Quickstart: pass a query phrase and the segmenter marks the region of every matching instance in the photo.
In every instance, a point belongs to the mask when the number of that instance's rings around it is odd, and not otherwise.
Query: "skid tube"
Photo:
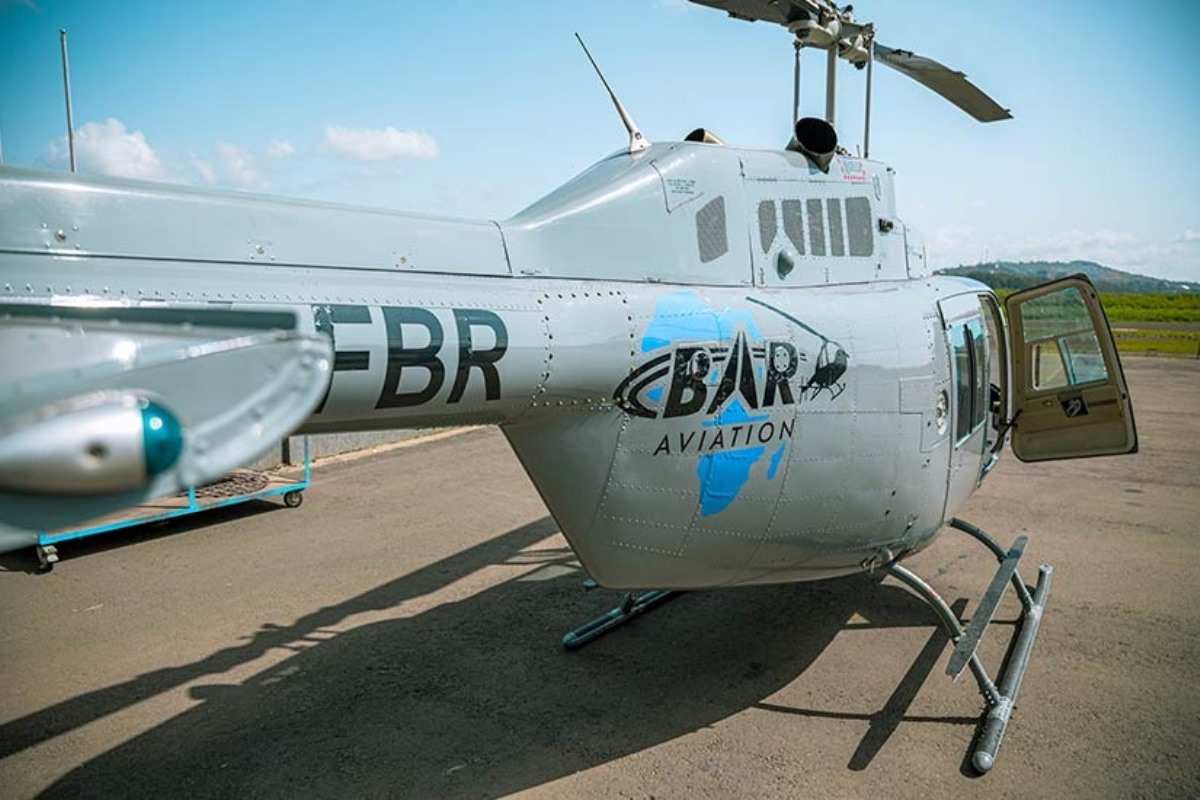
[[[979,773],[986,773],[994,765],[1001,742],[1012,713],[1049,594],[1053,570],[1049,565],[1040,565],[1036,588],[1031,594],[1015,570],[1022,554],[1028,537],[1020,536],[1006,553],[984,530],[954,517],[950,522],[950,526],[966,533],[987,547],[1001,564],[973,614],[970,622],[965,629],[958,618],[936,591],[918,576],[895,561],[889,562],[882,569],[906,585],[932,607],[955,646],[946,672],[956,679],[964,669],[970,668],[988,705],[988,712],[972,758],[972,765]],[[1006,586],[1011,583],[1021,602],[1023,611],[1010,654],[997,682],[993,682],[976,654],[977,647],[991,621]]]
[[[573,650],[591,642],[652,608],[677,596],[677,591],[652,590],[641,593],[629,592],[625,593],[620,604],[604,614],[568,632],[563,638],[563,647],[568,650]],[[589,581],[591,589],[596,585]]]

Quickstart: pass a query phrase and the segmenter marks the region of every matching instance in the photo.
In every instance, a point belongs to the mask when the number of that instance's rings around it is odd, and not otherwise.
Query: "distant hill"
[[[1024,289],[1051,280],[1083,272],[1091,279],[1099,292],[1190,294],[1200,292],[1200,285],[1159,279],[1109,268],[1090,261],[1055,262],[1036,261],[1032,262],[992,262],[937,270],[941,274],[973,278],[995,289]]]

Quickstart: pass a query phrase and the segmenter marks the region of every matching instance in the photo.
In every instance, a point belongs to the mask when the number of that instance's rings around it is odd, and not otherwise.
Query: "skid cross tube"
[[[963,669],[969,667],[988,705],[988,710],[979,739],[972,756],[972,765],[982,774],[993,766],[1019,691],[1049,594],[1053,570],[1048,564],[1040,566],[1037,584],[1032,594],[1019,577],[1016,566],[1023,553],[1027,537],[1020,536],[1007,552],[981,529],[956,518],[949,525],[966,533],[987,547],[1000,563],[999,569],[973,614],[972,621],[965,629],[956,615],[932,587],[908,569],[893,561],[884,566],[885,571],[909,587],[933,609],[955,645],[948,672],[957,678]],[[998,681],[993,682],[975,651],[995,611],[1005,586],[1010,582],[1022,604],[1023,612],[1007,663],[1002,666]]]

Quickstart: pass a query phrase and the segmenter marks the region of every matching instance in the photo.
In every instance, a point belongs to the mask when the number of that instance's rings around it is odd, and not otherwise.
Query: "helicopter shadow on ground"
[[[487,564],[539,555],[519,552],[554,532],[552,522],[541,520],[286,626],[264,627],[247,644],[188,666],[152,674],[68,702],[0,729],[0,738],[23,737],[19,749],[156,693],[249,660],[270,648],[310,643],[294,655],[240,685],[201,684],[191,691],[202,704],[82,765],[47,790],[43,796],[111,795],[272,796],[497,796],[519,791],[649,748],[758,705],[804,672],[858,613],[870,627],[933,626],[932,616],[919,599],[877,577],[689,594],[574,654],[561,651],[557,636],[600,610],[605,598],[583,593],[568,550],[542,551],[544,580],[512,580],[409,617],[366,624],[331,638],[315,637],[322,629],[363,610],[385,609],[440,588]],[[863,768],[896,728],[945,643],[935,635],[884,709],[851,760],[850,769]],[[973,725],[977,719],[945,718],[935,721]]]

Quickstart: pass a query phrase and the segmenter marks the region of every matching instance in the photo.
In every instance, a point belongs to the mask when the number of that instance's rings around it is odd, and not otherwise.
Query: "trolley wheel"
[[[283,501],[286,507],[291,508],[298,508],[302,503],[303,499],[303,495],[300,490],[286,492],[283,496]]]
[[[40,545],[35,548],[39,564],[37,570],[40,573],[47,573],[53,570],[54,565],[59,559],[57,549],[54,545],[48,545],[42,546]]]

